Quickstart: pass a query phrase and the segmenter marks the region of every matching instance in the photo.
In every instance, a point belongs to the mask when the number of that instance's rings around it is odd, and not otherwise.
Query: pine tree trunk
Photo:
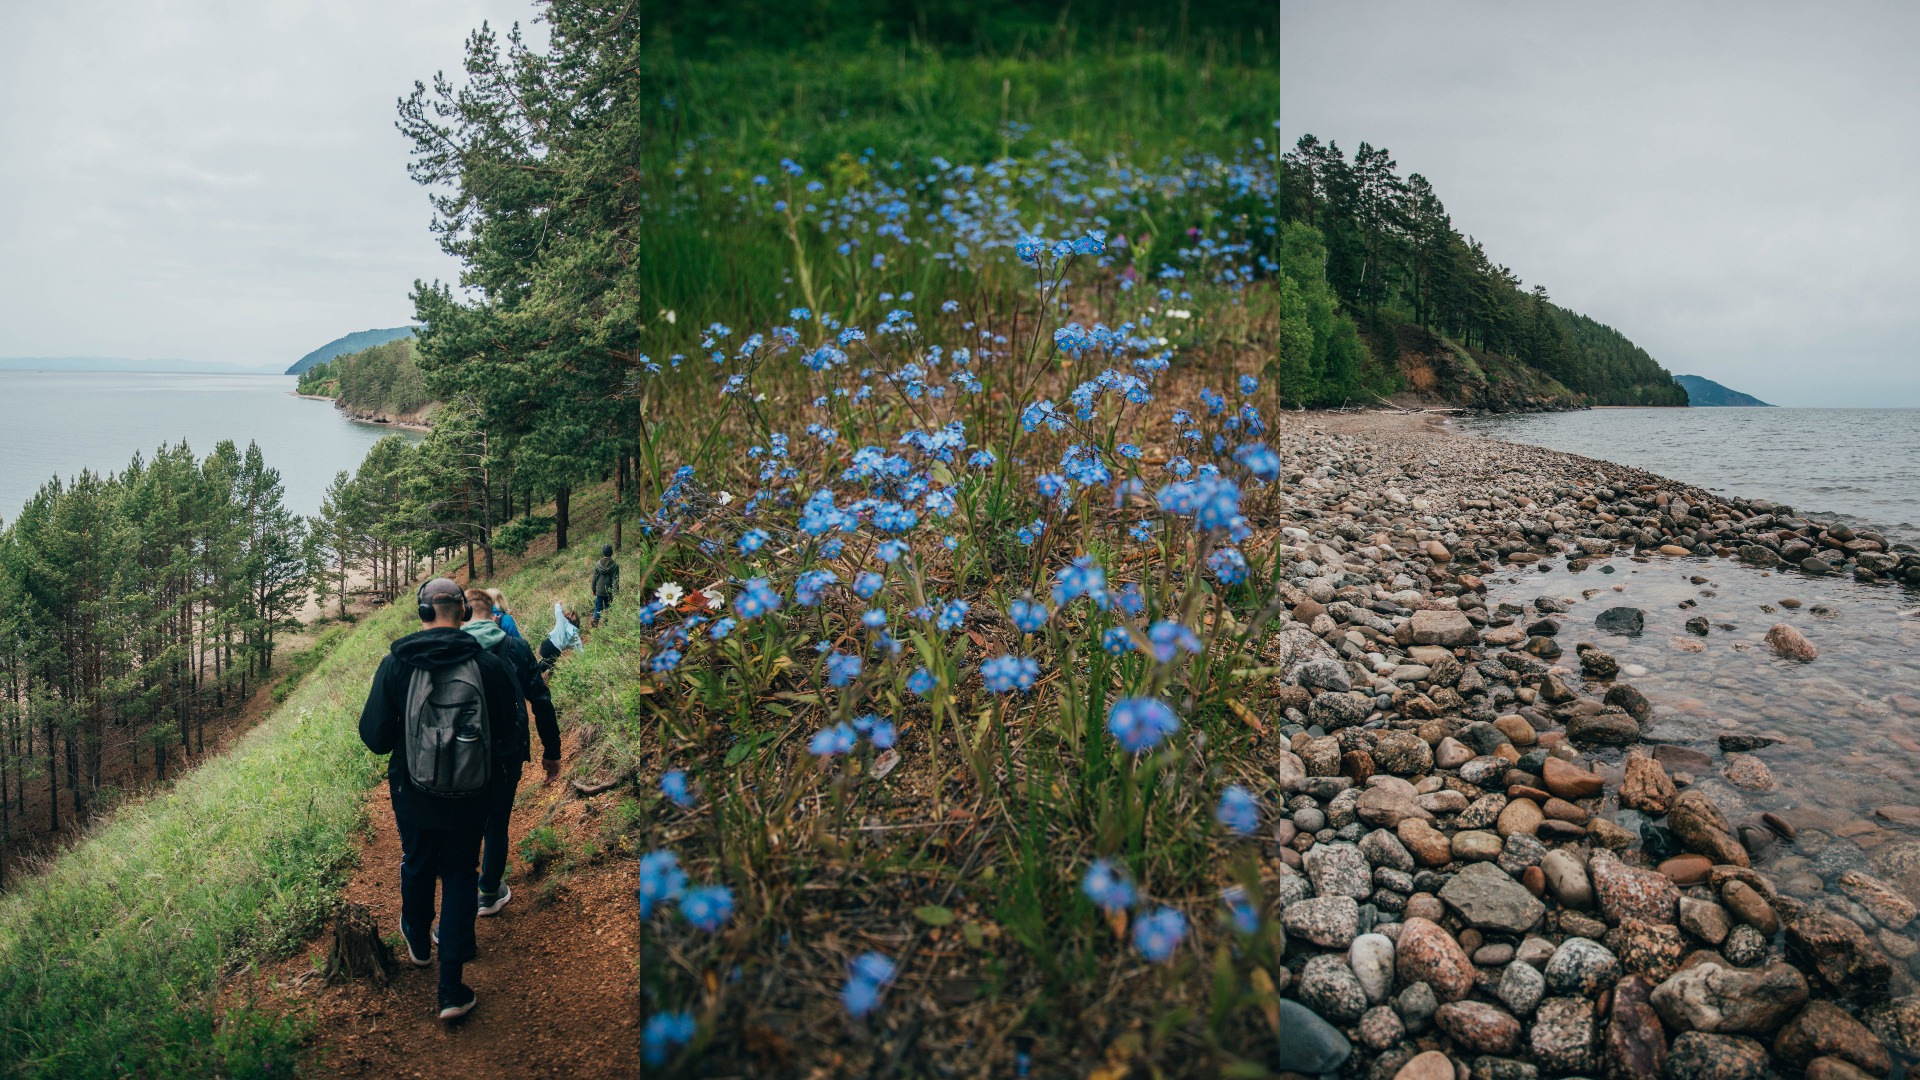
[[[560,485],[555,494],[556,524],[556,551],[565,551],[568,545],[568,533],[570,521],[570,501],[571,491],[569,485]]]
[[[50,832],[58,833],[60,827],[59,820],[58,776],[57,767],[56,744],[53,721],[49,718],[45,723],[47,766],[47,774],[49,789]]]

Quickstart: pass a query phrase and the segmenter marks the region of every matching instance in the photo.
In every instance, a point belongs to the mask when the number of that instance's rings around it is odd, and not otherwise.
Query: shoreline
[[[1337,1071],[1356,1053],[1373,1080],[1447,1080],[1467,1060],[1475,1075],[1521,1080],[1564,1073],[1722,1080],[1801,1070],[1822,1055],[1856,1068],[1920,1051],[1920,810],[1860,824],[1751,793],[1776,790],[1766,762],[1790,776],[1797,760],[1766,751],[1777,723],[1745,715],[1703,750],[1652,732],[1673,706],[1648,700],[1593,619],[1627,577],[1590,576],[1571,586],[1562,572],[1664,565],[1703,584],[1723,560],[1782,577],[1920,586],[1920,554],[1827,514],[1812,519],[1770,500],[1718,495],[1635,466],[1455,430],[1437,415],[1367,413],[1290,415],[1275,425],[1276,441],[1307,467],[1275,501],[1281,558],[1296,560],[1278,587],[1294,613],[1270,644],[1285,716],[1272,770],[1285,797],[1278,827],[1280,922],[1306,957],[1290,953],[1282,993],[1307,1007],[1280,1031],[1279,1067],[1304,1074]],[[1786,663],[1819,661],[1808,640],[1783,621],[1754,646]],[[1786,691],[1763,683],[1746,689],[1761,699]],[[1737,1004],[1753,1017],[1724,1019]]]
[[[290,396],[307,400],[323,401],[331,403],[335,409],[341,411],[348,421],[358,424],[409,431],[427,435],[432,429],[430,425],[388,418],[372,418],[356,416],[347,412],[337,399],[329,396],[301,394],[296,391],[289,391]]]

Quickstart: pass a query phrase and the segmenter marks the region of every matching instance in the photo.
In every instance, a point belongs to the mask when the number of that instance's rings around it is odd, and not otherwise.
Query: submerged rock
[[[1765,641],[1775,654],[1787,659],[1802,662],[1809,662],[1818,658],[1819,651],[1805,636],[1789,624],[1780,623],[1770,627],[1765,636]]]
[[[1638,636],[1643,632],[1645,623],[1645,612],[1638,608],[1625,606],[1619,606],[1604,610],[1596,617],[1595,624],[1598,629],[1606,633],[1627,636]]]

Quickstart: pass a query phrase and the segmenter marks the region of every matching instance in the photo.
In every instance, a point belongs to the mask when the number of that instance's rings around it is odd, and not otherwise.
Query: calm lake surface
[[[1576,412],[1476,418],[1459,422],[1459,429],[1518,443],[1537,445],[1646,469],[1718,493],[1785,502],[1801,514],[1842,515],[1884,528],[1909,541],[1920,535],[1920,409],[1695,408],[1691,409],[1601,409]]]
[[[1761,569],[1731,559],[1616,555],[1575,574],[1557,557],[1527,569],[1504,569],[1488,578],[1489,603],[1506,603],[1523,624],[1540,617],[1532,601],[1541,595],[1572,602],[1556,639],[1566,653],[1555,662],[1578,674],[1575,643],[1590,641],[1623,665],[1619,679],[1640,689],[1656,708],[1644,732],[1648,741],[1679,744],[1704,756],[1690,772],[1736,827],[1768,811],[1782,815],[1800,831],[1796,841],[1780,840],[1754,861],[1803,898],[1827,892],[1825,881],[1847,870],[1866,868],[1877,850],[1897,840],[1920,839],[1920,676],[1920,596],[1898,587]],[[1762,639],[1776,623],[1790,624],[1818,647],[1818,659],[1805,664],[1775,656]],[[1645,632],[1631,637],[1605,633],[1594,623],[1598,614],[1614,606],[1638,607],[1645,612]],[[1766,770],[1744,768],[1717,741],[1730,734],[1778,740],[1751,752]],[[1592,756],[1616,768],[1622,753],[1602,747]],[[1704,635],[1689,631],[1684,623],[1699,616],[1709,621]],[[1617,819],[1637,831],[1639,817],[1622,810]],[[1588,682],[1589,693],[1603,693],[1608,682]]]
[[[376,440],[395,431],[385,426],[350,422],[327,402],[294,397],[294,377],[124,373],[0,371],[0,404],[7,418],[0,425],[0,516],[10,522],[37,489],[53,476],[71,477],[84,468],[102,472],[122,470],[136,451],[149,456],[158,445],[184,440],[202,458],[222,439],[231,439],[243,450],[249,441],[257,442],[269,466],[280,471],[289,508],[299,514],[315,514],[336,471],[355,469]]]

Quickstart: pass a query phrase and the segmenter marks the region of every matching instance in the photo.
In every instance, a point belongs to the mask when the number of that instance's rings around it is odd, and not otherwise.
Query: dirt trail
[[[477,920],[478,958],[466,967],[464,979],[479,995],[475,1011],[457,1024],[440,1023],[435,1014],[436,969],[414,967],[401,956],[396,982],[384,989],[364,980],[332,989],[315,982],[293,999],[316,1013],[316,1073],[327,1076],[444,1078],[623,1077],[638,1076],[637,926],[631,877],[621,859],[579,870],[542,904],[542,880],[528,878],[516,845],[560,803],[579,801],[561,782],[542,787],[538,763],[528,763],[510,828],[515,848],[506,877],[515,895],[498,915]],[[385,934],[398,933],[400,848],[385,782],[369,794],[368,811],[374,834],[342,896],[371,908]],[[307,957],[296,958],[287,974],[311,967],[311,953],[325,951],[318,941]],[[575,747],[569,735],[565,752],[570,762]],[[561,804],[556,817],[566,820],[570,807]]]

